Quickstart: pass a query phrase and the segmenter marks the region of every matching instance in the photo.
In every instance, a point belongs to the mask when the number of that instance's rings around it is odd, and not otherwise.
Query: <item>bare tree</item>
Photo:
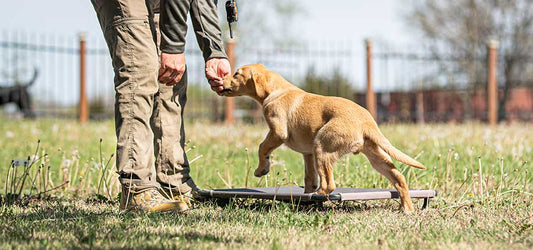
[[[467,88],[481,88],[486,81],[486,69],[484,59],[487,53],[486,44],[488,40],[495,39],[499,41],[499,55],[501,59],[499,65],[499,83],[503,85],[503,97],[499,102],[499,120],[505,119],[504,107],[509,98],[510,90],[520,84],[524,83],[532,65],[527,63],[533,51],[533,2],[529,0],[457,0],[451,1],[428,0],[415,2],[414,6],[410,12],[409,20],[422,31],[423,35],[430,41],[430,49],[436,56],[445,54],[457,59],[452,62],[446,61],[444,69],[465,74],[468,84]]]

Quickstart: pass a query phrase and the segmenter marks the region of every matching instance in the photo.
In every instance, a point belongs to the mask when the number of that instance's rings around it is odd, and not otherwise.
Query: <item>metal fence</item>
[[[460,121],[472,119],[487,120],[486,83],[486,54],[473,58],[431,54],[426,51],[390,49],[378,43],[373,52],[372,67],[373,88],[376,92],[377,120],[392,122],[431,122]],[[74,118],[78,116],[80,71],[79,58],[79,41],[76,35],[66,36],[4,31],[0,40],[0,85],[5,86],[22,85],[30,79],[35,68],[40,72],[36,82],[29,89],[37,117],[65,117]],[[364,43],[321,41],[289,45],[256,44],[253,48],[239,47],[238,43],[235,49],[236,67],[251,63],[262,63],[297,85],[313,92],[347,97],[367,107],[366,96],[367,81]],[[86,83],[91,119],[112,117],[114,101],[113,72],[108,51],[101,37],[88,37],[86,44]],[[185,113],[187,119],[198,120],[223,121],[225,111],[224,99],[211,92],[204,76],[204,61],[194,41],[189,41],[186,50],[186,58],[188,66],[188,101]],[[503,116],[508,119],[531,121],[533,108],[533,67],[532,58],[522,55],[529,74],[523,74],[514,85],[510,99],[503,111]],[[251,122],[261,120],[256,104],[245,98],[237,98],[233,112],[237,119]],[[16,115],[16,108],[8,107],[3,109],[4,116]],[[503,88],[503,67],[499,67],[500,93]],[[498,62],[503,65],[504,61],[501,57]]]
[[[390,87],[377,93],[378,116],[380,121],[425,122],[443,122],[452,121],[461,122],[467,120],[489,121],[491,116],[490,105],[495,105],[494,119],[513,121],[533,121],[533,56],[528,54],[512,55],[503,54],[498,56],[498,48],[489,46],[495,43],[488,43],[486,54],[468,56],[457,54],[440,54],[430,53],[430,49],[424,48],[417,52],[412,50],[400,52],[382,47],[374,55],[376,86],[388,86]],[[513,68],[522,70],[519,74],[509,74],[509,61],[520,62]],[[489,74],[493,76],[493,103],[491,103]],[[494,57],[492,66],[490,62],[490,55]],[[506,88],[510,87],[506,94]]]
[[[32,99],[33,109],[37,117],[52,117],[73,118],[77,117],[80,97],[80,46],[79,37],[75,35],[68,36],[43,34],[31,34],[20,32],[10,32],[4,31],[0,40],[0,86],[24,85],[31,77],[36,68],[39,72],[37,80],[29,89]],[[85,39],[87,44],[86,55],[86,91],[90,107],[90,117],[94,119],[112,117],[114,101],[114,90],[113,79],[114,75],[108,50],[102,38],[98,37],[90,37]],[[197,50],[188,50],[187,57],[189,67],[201,70],[189,71],[189,77],[192,91],[190,98],[194,100],[199,94],[203,97],[203,87],[200,92],[194,90],[203,71],[203,59]],[[16,109],[7,107],[7,115],[16,114]],[[191,110],[199,110],[199,107],[193,106]]]

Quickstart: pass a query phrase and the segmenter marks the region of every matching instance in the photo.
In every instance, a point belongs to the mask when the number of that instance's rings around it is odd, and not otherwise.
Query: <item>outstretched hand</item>
[[[206,78],[207,78],[212,90],[218,93],[223,90],[223,83],[222,79],[226,76],[230,74],[231,69],[229,61],[225,58],[212,58],[206,61],[205,68]]]

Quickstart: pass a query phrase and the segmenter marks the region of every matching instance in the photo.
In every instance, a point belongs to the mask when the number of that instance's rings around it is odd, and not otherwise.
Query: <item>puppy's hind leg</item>
[[[305,165],[305,186],[304,193],[310,193],[315,192],[318,188],[319,182],[319,178],[315,164],[315,158],[313,154],[303,154],[304,161]]]
[[[346,121],[343,117],[338,119],[332,119],[323,126],[317,133],[314,139],[314,152],[316,169],[320,178],[320,185],[317,193],[328,194],[334,191],[336,187],[333,176],[333,168],[336,161],[344,154],[354,151],[354,143],[356,137],[352,130],[346,128]]]
[[[413,211],[413,207],[410,195],[409,194],[409,189],[404,177],[398,169],[396,168],[391,160],[389,155],[385,153],[382,149],[373,142],[369,140],[366,140],[362,151],[371,163],[372,167],[387,178],[393,185],[399,194],[401,205],[401,210],[404,212],[409,212]]]
[[[316,169],[320,178],[320,186],[316,193],[323,194],[328,194],[334,191],[336,187],[333,176],[333,168],[335,163],[339,156],[335,153],[331,153],[323,152],[321,148],[317,147],[315,150],[315,159]]]

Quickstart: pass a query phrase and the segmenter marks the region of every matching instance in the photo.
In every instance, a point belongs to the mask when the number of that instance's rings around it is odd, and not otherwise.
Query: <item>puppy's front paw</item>
[[[311,193],[315,192],[318,188],[318,185],[306,185],[304,189],[304,193]]]
[[[264,169],[258,168],[254,171],[254,176],[259,177],[261,177],[269,173],[269,169],[267,168]]]
[[[329,193],[322,189],[319,189],[315,192],[318,194],[326,195],[329,194]]]
[[[334,191],[334,189],[322,188],[323,187],[319,188],[316,192],[316,193],[321,194],[328,195]]]
[[[260,161],[258,165],[258,166],[254,172],[254,176],[259,177],[261,177],[269,173],[270,166],[269,157],[267,156],[265,161]]]

